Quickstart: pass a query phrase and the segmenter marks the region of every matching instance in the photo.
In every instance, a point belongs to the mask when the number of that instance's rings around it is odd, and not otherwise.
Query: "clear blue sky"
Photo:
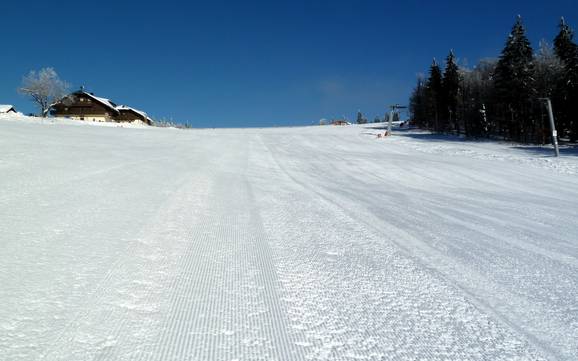
[[[127,1],[7,1],[3,3],[0,27],[3,48],[0,52],[0,103],[14,104],[23,112],[34,112],[33,104],[15,92],[27,71],[51,66],[75,88],[83,85],[96,94],[146,111],[155,118],[167,118],[201,127],[227,127],[313,124],[321,119],[344,115],[352,119],[359,108],[371,119],[383,114],[387,105],[395,102],[406,103],[418,72],[426,72],[433,56],[443,59],[452,47],[462,62],[474,65],[480,58],[498,56],[517,14],[522,15],[534,47],[542,37],[550,41],[555,37],[560,16],[565,16],[573,28],[578,28],[578,2],[574,0],[538,0],[464,1],[314,1],[236,1],[176,2],[168,0],[151,3]]]

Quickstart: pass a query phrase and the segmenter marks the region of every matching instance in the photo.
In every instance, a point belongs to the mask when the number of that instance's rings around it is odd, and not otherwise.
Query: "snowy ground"
[[[578,352],[578,151],[564,148],[562,159],[552,158],[548,149],[482,142],[476,143],[406,131],[381,140],[370,126],[257,129],[190,130],[77,126],[60,123],[0,119],[0,360],[577,360]]]

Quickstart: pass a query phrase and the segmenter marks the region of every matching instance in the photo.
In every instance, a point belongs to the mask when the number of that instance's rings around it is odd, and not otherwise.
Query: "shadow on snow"
[[[485,143],[504,144],[509,146],[509,148],[525,152],[534,156],[549,157],[554,157],[554,151],[552,145],[548,144],[544,145],[530,145],[516,144],[509,142],[497,140],[481,138],[466,138],[463,136],[459,136],[448,134],[438,134],[420,130],[416,128],[396,128],[394,130],[396,136],[405,137],[423,141],[440,142],[473,143]],[[578,156],[578,144],[566,144],[562,143],[560,146],[560,156]],[[368,126],[364,129],[381,130],[386,130],[388,126],[379,125],[374,126]],[[372,133],[363,133],[366,134],[374,134]]]

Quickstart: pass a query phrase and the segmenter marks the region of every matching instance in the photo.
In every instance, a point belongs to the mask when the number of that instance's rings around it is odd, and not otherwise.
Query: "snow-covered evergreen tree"
[[[532,123],[532,117],[531,104],[535,97],[533,50],[525,32],[521,17],[518,16],[497,64],[495,75],[496,100],[502,105],[502,122],[507,134],[512,139],[529,141],[526,130],[531,128],[528,123]]]
[[[424,78],[423,80],[423,75],[419,75],[417,81],[416,87],[414,89],[410,98],[409,106],[409,110],[411,115],[411,120],[414,125],[421,127],[429,127],[431,119],[428,119],[427,103],[426,94],[426,86]],[[389,116],[387,113],[384,118],[384,122],[387,122]]]
[[[572,141],[578,140],[578,111],[575,103],[578,98],[578,47],[574,41],[574,32],[562,17],[560,24],[560,30],[554,41],[554,49],[557,56],[562,63],[563,67],[563,75],[560,83],[559,96],[555,104],[557,107],[558,119],[570,132],[570,137]]]
[[[435,58],[434,58],[431,67],[430,65],[429,77],[426,86],[426,99],[428,106],[428,116],[433,124],[432,123],[434,130],[439,131],[443,130],[444,126],[442,122],[443,100],[442,72]]]
[[[574,33],[570,26],[566,23],[564,18],[562,18],[559,26],[560,30],[554,41],[554,49],[556,54],[568,69],[570,72],[574,71],[578,69],[578,47],[574,40]]]
[[[357,124],[363,124],[367,123],[367,122],[364,117],[360,110],[358,110],[357,114],[357,118],[356,120]]]
[[[459,135],[460,129],[457,112],[460,90],[460,82],[461,82],[459,70],[453,50],[449,54],[446,60],[446,67],[443,76],[442,84],[443,88],[444,115],[447,120],[446,124],[449,131],[452,127]]]
[[[464,132],[468,136],[495,136],[508,138],[524,142],[538,142],[549,141],[547,114],[539,98],[551,98],[553,105],[558,134],[563,137],[570,136],[571,141],[578,142],[578,107],[575,103],[578,99],[578,50],[573,31],[563,18],[560,23],[560,31],[554,42],[554,48],[544,41],[540,42],[540,47],[535,55],[525,32],[522,20],[518,17],[509,35],[500,57],[483,59],[473,69],[459,68],[453,53],[448,56],[446,68],[443,75],[435,59],[430,67],[428,79],[419,78],[410,99],[410,108],[411,120],[417,126],[441,131],[453,129]],[[452,124],[445,123],[451,117]]]

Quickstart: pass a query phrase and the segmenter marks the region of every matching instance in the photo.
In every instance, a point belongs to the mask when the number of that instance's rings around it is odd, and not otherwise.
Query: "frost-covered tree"
[[[528,123],[532,122],[531,104],[535,97],[533,50],[525,32],[521,17],[518,16],[499,59],[495,73],[495,81],[496,99],[502,106],[501,113],[501,120],[509,138],[517,140],[528,140],[528,134],[524,131],[529,128]]]
[[[539,45],[539,49],[535,56],[534,63],[534,73],[536,93],[539,97],[554,97],[559,83],[563,75],[564,68],[560,59],[556,56],[552,47],[546,40],[541,40]]]
[[[22,84],[18,91],[18,92],[27,96],[39,107],[41,116],[46,117],[48,113],[51,104],[59,100],[66,95],[69,85],[66,81],[61,80],[56,72],[53,68],[44,68],[39,71],[31,71],[28,75],[23,78]]]
[[[444,114],[447,119],[447,125],[455,130],[459,135],[460,129],[457,111],[459,99],[461,78],[459,70],[453,50],[449,54],[446,60],[446,67],[443,76],[442,85],[444,109]]]
[[[560,30],[554,41],[554,50],[563,67],[563,73],[560,85],[559,97],[555,103],[557,107],[558,118],[569,130],[571,140],[575,142],[578,138],[578,111],[575,103],[578,98],[578,47],[574,40],[574,32],[562,17],[559,27]]]
[[[472,69],[460,69],[461,79],[462,77],[461,88],[461,101],[462,115],[464,118],[465,132],[466,136],[475,137],[487,137],[494,127],[487,115],[487,108],[491,103],[490,97],[493,90],[493,75],[497,61],[494,59],[483,59]]]
[[[554,53],[552,46],[543,39],[539,44],[539,49],[534,58],[534,74],[536,93],[537,97],[542,98],[550,98],[553,102],[556,113],[557,127],[561,135],[566,133],[567,126],[566,119],[560,111],[562,111],[560,95],[562,88],[564,66]],[[536,118],[538,119],[535,130],[536,136],[534,141],[542,143],[550,141],[546,131],[549,127],[546,110],[543,106],[536,109]]]

